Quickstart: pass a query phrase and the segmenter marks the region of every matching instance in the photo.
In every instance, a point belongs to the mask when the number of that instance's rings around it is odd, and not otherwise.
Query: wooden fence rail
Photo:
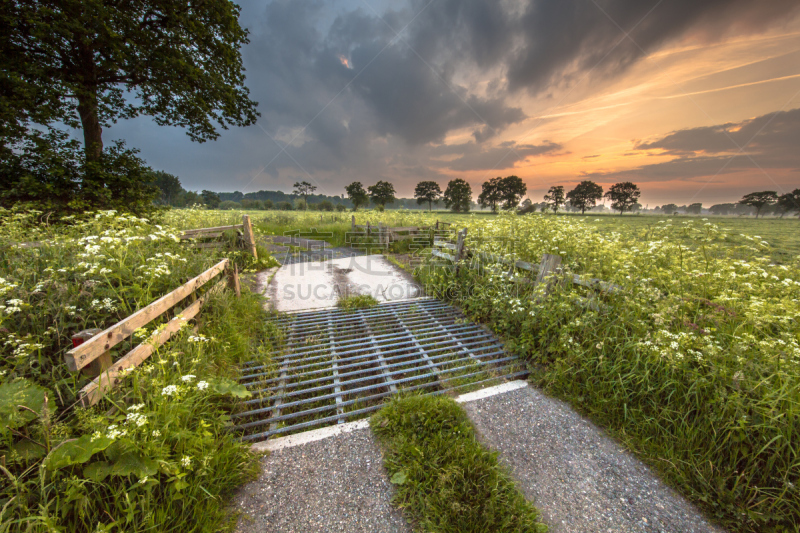
[[[65,355],[65,362],[70,370],[75,371],[86,369],[96,360],[103,360],[99,367],[91,370],[96,377],[79,392],[81,403],[86,406],[96,404],[105,392],[120,382],[122,373],[141,364],[160,346],[167,342],[172,335],[179,330],[182,324],[196,316],[212,294],[222,291],[226,286],[234,291],[239,297],[240,289],[237,269],[228,259],[224,259],[185,284],[121,321],[94,335],[83,343],[76,346]],[[187,297],[194,297],[194,301],[183,309],[163,327],[158,329],[147,339],[135,347],[115,363],[111,364],[109,350],[131,336],[137,329],[145,326],[167,312]],[[197,291],[218,277],[221,278],[201,296],[197,297]]]
[[[242,224],[185,230],[179,238],[183,240],[214,239],[218,239],[224,235],[227,231],[236,231],[242,242],[246,250],[257,259],[257,255],[256,242],[252,225],[249,215],[243,215],[243,220]],[[194,246],[198,248],[214,248],[223,247],[225,242],[195,242]]]
[[[403,240],[412,240],[419,237],[430,237],[430,232],[432,228],[423,226],[406,226],[394,227],[386,226],[380,223],[377,225],[372,225],[367,220],[366,224],[358,225],[355,222],[355,215],[351,216],[351,231],[355,232],[360,229],[367,237],[376,236],[380,244],[388,244],[392,242]]]
[[[466,236],[466,228],[457,233],[457,243],[453,243],[439,239],[434,240],[434,247],[431,252],[433,256],[457,263],[460,260],[470,258],[488,262],[498,263],[508,265],[512,269],[517,268],[537,274],[537,283],[542,281],[544,277],[557,270],[561,262],[561,256],[545,254],[541,264],[535,264],[525,261],[508,259],[498,255],[482,252],[474,252],[464,248],[464,240]],[[586,277],[576,274],[572,274],[570,279],[572,283],[592,289],[612,293],[622,292],[623,288],[619,285],[607,282],[599,279]],[[454,255],[436,249],[436,247],[454,251]]]

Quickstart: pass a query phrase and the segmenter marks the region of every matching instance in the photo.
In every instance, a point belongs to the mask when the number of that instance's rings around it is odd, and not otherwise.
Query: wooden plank
[[[194,243],[192,246],[195,248],[207,249],[216,248],[222,248],[226,246],[226,243],[222,242],[209,242],[205,243]]]
[[[622,286],[604,281],[594,278],[585,279],[575,273],[572,278],[573,283],[590,288],[613,293],[617,293],[623,290]]]
[[[452,243],[441,241],[434,240],[434,241],[433,245],[445,248],[452,250],[456,250],[456,245]]]
[[[512,260],[503,257],[498,255],[482,252],[475,254],[482,260],[511,265]],[[518,260],[514,262],[514,267],[530,271],[538,271],[539,266],[525,261]]]
[[[80,370],[90,362],[132,334],[136,329],[145,325],[165,312],[196,290],[223,271],[229,263],[229,259],[224,259],[185,284],[95,336],[84,343],[70,350],[65,356],[65,361],[68,367],[72,371]]]
[[[185,321],[194,318],[212,294],[224,289],[228,281],[223,279],[218,282],[213,288],[186,308],[177,316],[168,322],[164,328],[156,331],[144,342],[138,345],[82,389],[79,393],[80,402],[85,406],[95,405],[101,399],[105,392],[116,386],[122,379],[122,373],[141,364],[159,347],[169,340],[173,334],[177,332]]]
[[[243,229],[242,224],[238,225],[224,226],[215,227],[194,229],[184,230],[182,235],[189,235],[197,233],[216,232],[222,232],[235,229]]]
[[[220,238],[226,233],[223,231],[218,232],[209,232],[186,234],[181,235],[180,239],[184,240],[195,239]],[[241,230],[236,230],[238,234],[242,234]]]
[[[433,256],[448,260],[454,262],[455,260],[454,256],[451,255],[432,248],[431,253]]]
[[[248,250],[255,259],[257,259],[256,241],[251,222],[249,215],[243,215],[243,236],[246,249]]]

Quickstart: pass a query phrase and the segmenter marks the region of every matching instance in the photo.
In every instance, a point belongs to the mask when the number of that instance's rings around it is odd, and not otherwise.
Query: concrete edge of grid
[[[303,432],[292,435],[255,443],[251,446],[251,450],[258,453],[271,452],[306,444],[369,427],[369,419],[364,419]],[[513,381],[463,394],[454,399],[459,403],[465,403],[480,400],[529,386],[527,382],[522,379]]]

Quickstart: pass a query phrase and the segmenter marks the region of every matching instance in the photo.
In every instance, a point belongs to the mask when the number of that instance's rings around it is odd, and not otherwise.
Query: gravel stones
[[[640,461],[563,402],[548,397],[534,388],[526,387],[503,394],[463,404],[484,443],[500,453],[500,461],[508,466],[519,487],[541,512],[552,533],[722,533],[722,529],[712,525],[700,512],[660,480]]]
[[[233,507],[243,514],[238,524],[237,533],[325,533],[329,532],[366,533],[408,533],[412,531],[399,510],[390,503],[394,492],[383,467],[380,449],[369,429],[361,429],[348,433],[302,445],[277,450],[262,460],[262,473],[258,479],[242,487],[234,498]]]

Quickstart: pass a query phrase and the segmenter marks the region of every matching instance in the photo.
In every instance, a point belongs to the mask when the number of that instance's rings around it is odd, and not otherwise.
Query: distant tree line
[[[800,189],[796,189],[790,192],[779,195],[776,191],[763,191],[746,194],[741,200],[735,203],[726,203],[711,205],[707,211],[710,215],[723,215],[753,216],[757,217],[766,215],[783,216],[790,213],[796,213],[800,216]],[[701,203],[695,203],[680,206],[672,203],[657,207],[652,211],[669,215],[678,214],[700,214],[704,211]]]

